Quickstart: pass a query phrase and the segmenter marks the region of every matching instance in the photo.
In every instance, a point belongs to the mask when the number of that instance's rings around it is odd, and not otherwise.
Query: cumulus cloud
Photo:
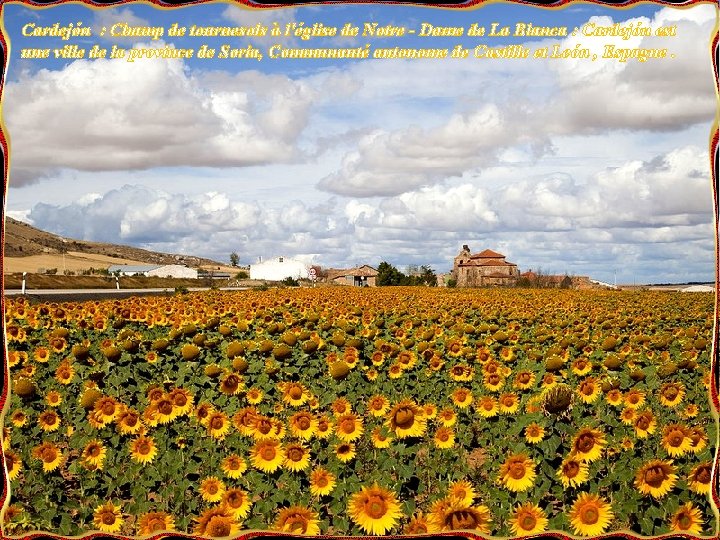
[[[233,250],[241,251],[253,257],[281,254],[311,257],[347,242],[347,236],[353,231],[347,221],[337,218],[332,201],[316,206],[307,205],[299,201],[291,201],[277,207],[239,200],[231,194],[211,191],[192,196],[184,194],[167,192],[136,185],[126,185],[121,188],[83,198],[69,205],[59,206],[42,203],[36,205],[24,216],[36,226],[72,238],[138,245],[159,250],[224,258]]]
[[[297,157],[296,139],[305,127],[309,108],[313,99],[313,91],[304,84],[279,75],[267,76],[254,72],[245,72],[232,79],[232,85],[216,88],[191,74],[181,60],[124,61],[95,60],[72,62],[59,71],[41,70],[34,74],[23,74],[17,82],[7,84],[4,100],[8,130],[13,146],[12,177],[15,185],[21,185],[47,176],[49,170],[64,168],[93,171],[139,169],[167,166],[246,166],[290,161]],[[273,92],[261,91],[272,84]]]
[[[391,195],[405,192],[455,176],[460,176],[465,170],[496,164],[501,151],[513,145],[528,144],[537,149],[537,155],[546,152],[548,142],[541,131],[533,129],[533,121],[518,123],[519,118],[493,104],[489,104],[467,114],[454,114],[443,124],[431,129],[423,129],[415,125],[398,132],[377,131],[361,139],[357,150],[345,156],[340,170],[322,179],[317,186],[321,189],[344,195],[357,197]]]
[[[373,75],[361,64],[348,71],[363,81],[363,87],[357,94],[379,96],[385,90],[384,99],[394,104],[401,97],[449,99],[448,92],[451,88],[464,109],[425,127],[413,126],[377,130],[361,139],[355,148],[347,152],[337,170],[321,179],[317,188],[330,192],[353,197],[392,196],[445,181],[464,172],[512,161],[518,153],[527,159],[536,159],[552,152],[554,138],[562,136],[606,133],[614,130],[679,131],[700,122],[711,122],[716,112],[716,98],[707,48],[716,17],[711,5],[689,10],[663,9],[653,19],[639,18],[625,21],[621,24],[655,28],[676,25],[677,37],[590,37],[580,34],[561,40],[546,40],[532,45],[573,49],[579,46],[598,56],[598,60],[576,59],[532,61],[527,74],[510,62],[488,67],[487,63],[474,64],[471,70],[461,63],[444,65],[420,74],[418,64],[406,63],[381,64]],[[602,58],[605,44],[621,48],[668,48],[674,59],[623,62]],[[513,79],[511,97],[503,99],[487,90],[489,81],[499,83]],[[467,99],[457,88],[463,88],[474,83],[485,99]],[[616,22],[608,16],[590,18],[589,23],[596,27],[611,26]],[[531,81],[541,77],[540,88],[529,91]],[[428,75],[444,82],[420,84]],[[412,86],[396,84],[400,79],[415,81]],[[545,70],[541,73],[535,71],[541,64]],[[418,117],[408,114],[416,123]]]

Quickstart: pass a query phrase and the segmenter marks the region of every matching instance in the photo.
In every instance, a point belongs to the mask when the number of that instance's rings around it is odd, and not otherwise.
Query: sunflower
[[[122,527],[123,521],[120,507],[116,507],[111,501],[106,503],[95,508],[93,516],[93,523],[97,529],[105,532],[114,533],[118,532]]]
[[[500,468],[498,480],[508,489],[512,491],[519,492],[525,491],[532,487],[536,475],[534,462],[524,454],[515,454],[507,458]]]
[[[536,379],[534,373],[528,370],[522,370],[517,373],[514,379],[513,384],[514,387],[523,390],[531,388],[534,384]]]
[[[442,410],[438,412],[438,418],[441,424],[446,427],[451,427],[456,424],[457,418],[457,414],[452,408],[448,408]]]
[[[558,384],[558,377],[553,373],[545,373],[542,379],[541,385],[544,389],[548,389]]]
[[[465,388],[458,388],[451,393],[451,398],[454,404],[459,408],[464,409],[470,406],[473,401],[473,397],[471,391]]]
[[[98,440],[91,440],[85,447],[82,453],[82,458],[85,463],[95,468],[101,469],[107,453],[106,447]]]
[[[621,441],[620,445],[622,450],[626,450],[626,451],[634,449],[634,442],[632,438],[628,437],[624,437]]]
[[[412,369],[415,365],[417,361],[417,357],[413,351],[407,350],[402,350],[398,355],[396,360],[398,364],[402,369],[406,371]]]
[[[54,390],[47,393],[45,399],[46,403],[51,407],[58,407],[62,402],[62,395],[57,391]]]
[[[231,372],[225,375],[221,380],[219,384],[219,388],[220,392],[226,395],[230,396],[239,394],[243,389],[244,386],[242,378],[240,375]]]
[[[685,389],[683,384],[679,382],[670,382],[662,385],[659,390],[660,400],[661,404],[668,407],[674,407],[681,403],[685,395]]]
[[[445,364],[441,357],[435,354],[428,359],[428,367],[431,372],[437,372],[441,370]]]
[[[419,535],[434,532],[432,526],[427,518],[421,513],[412,517],[402,530],[405,535]]]
[[[641,391],[636,389],[632,389],[626,393],[624,399],[626,406],[633,408],[638,408],[645,403],[645,393]]]
[[[692,447],[692,440],[689,434],[689,430],[684,426],[677,424],[671,424],[665,426],[661,443],[668,454],[672,457],[679,457],[690,451]]]
[[[530,502],[528,502],[516,508],[511,518],[511,528],[514,535],[519,536],[529,535],[539,533],[546,530],[549,521],[546,516],[545,512],[538,506]]]
[[[118,429],[121,434],[130,435],[134,435],[139,433],[143,429],[143,425],[140,419],[140,415],[135,409],[127,408],[118,414],[115,421]]]
[[[106,425],[115,420],[121,409],[120,405],[112,396],[102,396],[96,400],[93,406],[93,410],[97,415],[97,419]]]
[[[22,427],[26,425],[28,418],[25,412],[19,409],[12,412],[11,419],[12,424],[16,427]]]
[[[474,369],[470,366],[466,364],[456,364],[449,369],[449,373],[450,377],[453,381],[460,382],[464,382],[471,381],[474,376]]]
[[[50,354],[49,350],[45,347],[41,346],[36,348],[33,353],[33,357],[37,362],[42,363],[47,363],[49,359]]]
[[[238,532],[239,526],[232,513],[226,506],[222,505],[211,508],[203,512],[199,518],[195,518],[196,524],[193,531],[195,534],[212,537],[225,537],[233,535]]]
[[[577,391],[582,401],[589,404],[595,402],[599,398],[601,391],[601,386],[595,377],[587,377],[579,383]]]
[[[143,536],[150,535],[156,532],[167,531],[171,531],[175,529],[175,522],[173,516],[165,512],[148,512],[139,517],[137,528],[139,536]]]
[[[591,462],[597,460],[601,455],[602,448],[606,441],[604,437],[604,433],[596,429],[585,427],[578,432],[573,439],[572,444],[572,451],[576,458],[582,461]]]
[[[526,427],[524,432],[526,441],[531,444],[536,444],[542,441],[545,435],[545,431],[543,427],[538,424],[533,422]]]
[[[337,398],[332,404],[330,408],[335,416],[341,416],[345,414],[349,414],[353,411],[349,401],[344,398]]]
[[[282,394],[282,401],[290,406],[297,407],[303,405],[308,399],[306,388],[303,384],[295,382],[283,382],[278,383],[278,387]]]
[[[147,464],[153,461],[158,452],[157,446],[152,438],[144,435],[142,435],[130,442],[130,448],[131,458],[135,461],[142,464]]]
[[[330,419],[325,414],[317,419],[317,427],[315,433],[317,437],[321,439],[325,439],[329,438],[332,434],[333,428],[333,424]]]
[[[247,469],[247,464],[243,458],[236,454],[232,454],[223,459],[221,464],[221,468],[226,477],[233,479],[236,479],[241,477]]]
[[[246,393],[246,398],[248,402],[252,405],[258,404],[262,401],[264,394],[262,390],[256,387],[249,389]]]
[[[374,368],[363,368],[364,370],[365,377],[371,382],[376,380],[379,376],[379,372]]]
[[[611,405],[616,407],[622,405],[624,401],[624,397],[622,393],[619,389],[615,388],[609,390],[605,395],[606,401]]]
[[[276,435],[276,421],[270,417],[262,415],[257,415],[255,418],[255,422],[252,434],[253,437],[257,440],[265,438],[279,438]]]
[[[711,490],[712,468],[712,464],[709,462],[703,462],[693,468],[688,479],[689,488],[696,493],[703,495],[709,494]]]
[[[51,410],[47,410],[40,414],[38,418],[38,422],[43,431],[48,432],[56,431],[59,427],[61,422],[59,415],[55,411]]]
[[[371,439],[374,447],[377,448],[388,448],[394,439],[390,435],[388,427],[375,427],[371,435]]]
[[[338,444],[335,448],[335,453],[338,458],[341,462],[347,463],[355,457],[356,453],[356,448],[354,443],[345,442]]]
[[[433,438],[433,441],[436,447],[440,449],[445,449],[452,448],[455,443],[455,435],[452,429],[444,426],[440,426],[436,431]]]
[[[477,495],[476,491],[470,482],[465,480],[452,482],[448,487],[448,497],[453,498],[459,501],[464,505],[468,507],[472,505]]]
[[[579,376],[583,376],[592,371],[593,366],[591,362],[585,357],[581,357],[576,359],[571,362],[571,369],[573,373]]]
[[[350,442],[355,440],[362,436],[364,430],[361,418],[352,413],[337,416],[337,422],[335,426],[335,432],[338,437],[345,442]]]
[[[638,417],[638,413],[637,413],[636,409],[629,407],[625,407],[620,414],[620,419],[624,424],[629,425],[634,425]]]
[[[13,452],[9,451],[5,451],[4,456],[5,460],[5,464],[7,468],[8,474],[8,478],[11,482],[18,476],[22,467],[22,462],[19,456],[18,456]]]
[[[284,466],[292,471],[300,471],[306,469],[310,463],[310,451],[300,443],[289,443],[285,446],[284,453]]]
[[[587,463],[572,455],[563,461],[557,473],[557,475],[566,489],[570,487],[576,487],[589,479],[589,469]]]
[[[435,502],[432,506],[430,512],[430,520],[431,528],[435,531],[471,530],[475,530],[489,535],[490,531],[491,515],[489,510],[485,505],[475,506],[464,505],[461,501],[448,497]]]
[[[207,425],[206,425],[208,433],[211,437],[217,440],[223,440],[229,431],[230,429],[230,422],[226,414],[220,411],[217,411],[210,414],[207,420]]]
[[[299,411],[290,417],[289,422],[290,431],[293,436],[303,439],[308,440],[316,433],[318,426],[318,421],[312,413],[308,411]]]
[[[596,536],[602,534],[606,530],[614,516],[611,505],[597,495],[586,493],[581,493],[574,502],[569,514],[570,522],[576,535],[589,536]]]
[[[306,535],[315,536],[320,533],[319,522],[319,517],[317,513],[303,506],[295,505],[288,508],[285,508],[280,511],[274,524],[274,529],[280,531],[297,535]]]
[[[503,376],[495,371],[491,373],[485,373],[483,377],[483,384],[488,391],[495,392],[499,392],[505,384],[505,380]]]
[[[180,416],[178,408],[174,404],[173,400],[166,394],[158,400],[150,405],[148,408],[154,410],[156,414],[156,419],[159,424],[168,424]]]
[[[388,377],[391,379],[397,379],[403,376],[403,370],[399,363],[394,362],[396,363],[391,364],[388,369]]]
[[[676,484],[677,478],[675,472],[675,468],[670,461],[655,460],[651,460],[642,465],[637,471],[634,482],[635,487],[644,495],[650,495],[657,499],[661,498],[671,491]]]
[[[475,408],[482,417],[488,418],[496,416],[498,412],[498,404],[495,398],[491,396],[481,396],[476,402]]]
[[[680,507],[671,519],[671,531],[676,532],[693,535],[700,535],[702,532],[702,527],[703,521],[701,511],[697,508],[695,508],[691,502],[688,502]]]
[[[505,393],[500,396],[498,400],[498,406],[500,414],[513,414],[518,411],[520,401],[517,395],[513,393]]]
[[[282,464],[284,459],[283,450],[279,440],[273,439],[262,439],[256,443],[251,451],[251,460],[254,467],[266,473],[271,473],[277,470]]]
[[[699,406],[693,403],[689,403],[682,412],[681,415],[684,418],[693,418],[697,416],[699,412]]]
[[[259,412],[253,407],[246,407],[239,410],[233,417],[233,423],[238,430],[243,435],[252,436],[255,425],[255,419]],[[209,403],[207,407],[211,407]],[[197,416],[197,409],[196,414]]]
[[[233,515],[238,520],[243,519],[247,516],[251,508],[252,502],[248,493],[241,489],[237,488],[231,488],[226,490],[222,496],[222,503]]]
[[[330,494],[336,486],[336,478],[332,473],[321,467],[318,467],[312,471],[309,478],[310,482],[310,491],[313,496],[317,497]]]
[[[396,526],[402,514],[399,503],[394,494],[375,483],[374,486],[362,488],[360,492],[353,494],[348,505],[348,511],[353,522],[361,528],[366,534],[383,535]]]
[[[436,405],[432,403],[429,403],[422,406],[423,412],[424,415],[426,419],[434,419],[437,415],[438,409]]]
[[[221,501],[226,489],[224,484],[221,480],[214,476],[211,476],[204,479],[200,484],[199,489],[202,499],[212,503]]]
[[[177,415],[178,416],[182,416],[190,414],[193,409],[194,398],[190,391],[186,389],[177,387],[168,393],[168,397],[172,402]]]
[[[708,441],[708,437],[704,429],[700,426],[694,426],[689,428],[689,435],[692,444],[690,449],[692,453],[697,454],[701,452],[707,445]]]
[[[638,414],[633,421],[633,425],[635,428],[635,434],[639,439],[644,439],[653,434],[657,425],[654,415],[651,410],[647,409]]]
[[[150,403],[155,403],[165,396],[165,393],[163,387],[159,385],[150,385],[146,390],[146,395]]]
[[[388,417],[387,424],[399,439],[410,437],[418,437],[424,435],[426,430],[427,422],[423,409],[412,400],[404,399],[394,405],[388,413]]]
[[[388,411],[390,404],[388,400],[385,396],[381,395],[375,395],[368,400],[367,409],[369,414],[376,417],[382,416]]]

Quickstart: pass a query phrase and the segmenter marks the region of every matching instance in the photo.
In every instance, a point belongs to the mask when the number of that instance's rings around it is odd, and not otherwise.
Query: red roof
[[[470,256],[474,259],[477,258],[505,258],[505,256],[501,254],[488,249],[485,250],[479,253]]]

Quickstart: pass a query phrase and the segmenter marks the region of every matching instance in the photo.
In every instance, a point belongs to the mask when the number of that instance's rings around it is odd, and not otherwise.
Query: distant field
[[[14,273],[21,272],[38,273],[42,270],[57,268],[60,274],[64,270],[79,272],[93,268],[106,268],[115,264],[148,264],[137,260],[112,257],[102,255],[68,251],[64,258],[61,254],[46,254],[23,257],[6,257],[3,261],[4,273]]]

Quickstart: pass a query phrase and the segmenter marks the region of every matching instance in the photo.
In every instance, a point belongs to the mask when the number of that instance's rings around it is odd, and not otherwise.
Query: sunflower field
[[[466,530],[502,538],[554,531],[583,537],[621,530],[648,537],[675,532],[707,537],[719,534],[712,488],[718,433],[717,415],[710,398],[714,297],[710,294],[598,291],[319,288],[185,294],[76,303],[30,303],[23,299],[5,299],[6,369],[11,388],[3,414],[2,447],[10,495],[0,518],[5,536],[42,531],[68,536],[96,530],[131,537],[172,530],[208,537],[225,537],[253,530],[312,535],[392,535]]]

